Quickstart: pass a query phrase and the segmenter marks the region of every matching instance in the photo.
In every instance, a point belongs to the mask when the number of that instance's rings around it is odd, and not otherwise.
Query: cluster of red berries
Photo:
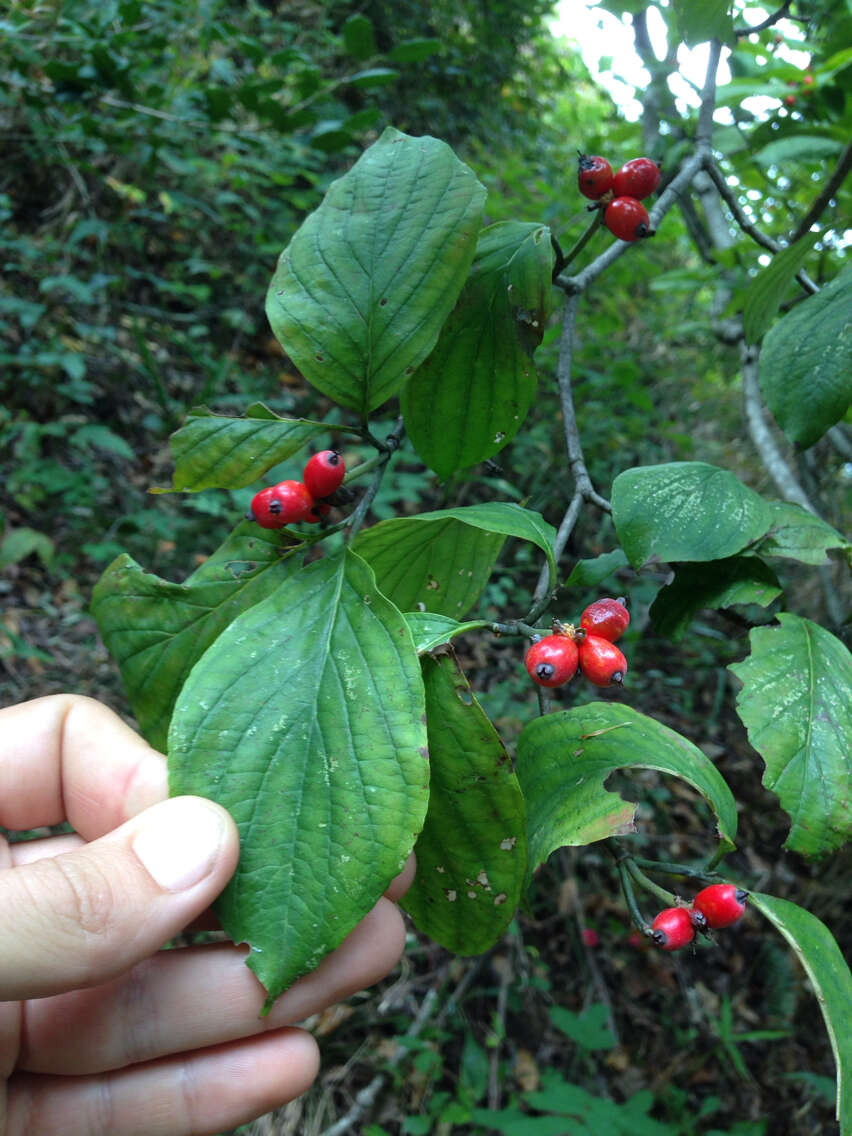
[[[253,497],[247,517],[267,529],[279,529],[289,524],[300,522],[319,523],[328,513],[331,506],[327,499],[332,496],[341,485],[346,471],[343,459],[337,451],[327,450],[311,456],[303,471],[303,481],[286,480],[260,491]]]
[[[593,685],[604,686],[622,683],[627,670],[627,660],[615,643],[631,621],[623,600],[604,598],[591,604],[583,611],[579,628],[554,621],[553,633],[534,642],[527,650],[524,661],[528,672],[535,682],[546,687],[556,687],[568,683],[579,670]]]
[[[627,162],[614,175],[609,162],[604,157],[579,154],[578,187],[583,195],[599,204],[604,210],[604,222],[613,235],[624,241],[633,241],[650,235],[650,221],[648,212],[641,202],[655,191],[660,181],[661,173],[659,164],[646,157],[635,158]]]
[[[653,921],[651,937],[656,944],[666,951],[674,951],[684,947],[693,941],[696,930],[704,932],[730,926],[739,920],[744,912],[748,893],[732,884],[714,884],[702,890],[695,897],[690,907],[685,906],[668,908],[659,913]]]

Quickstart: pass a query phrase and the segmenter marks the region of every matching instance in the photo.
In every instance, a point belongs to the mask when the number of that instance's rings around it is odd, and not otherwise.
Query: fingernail
[[[196,884],[211,872],[219,856],[224,836],[224,827],[220,812],[199,799],[189,798],[176,798],[154,807],[132,842],[133,851],[157,884],[165,890],[175,892],[184,890]]]

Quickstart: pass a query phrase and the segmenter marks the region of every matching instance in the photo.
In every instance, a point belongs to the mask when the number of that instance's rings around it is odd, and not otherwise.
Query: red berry
[[[631,160],[624,164],[614,176],[612,187],[616,198],[626,196],[641,200],[651,195],[657,187],[661,178],[661,171],[659,165],[646,157],[639,157]]]
[[[309,515],[305,518],[308,523],[318,523],[329,514],[331,507],[329,504],[321,503],[315,503]]]
[[[578,651],[580,669],[585,678],[594,684],[600,686],[608,686],[612,684],[621,684],[627,671],[627,661],[620,649],[607,639],[599,635],[587,633]]]
[[[588,632],[614,642],[623,634],[630,621],[630,617],[625,606],[621,601],[610,598],[604,598],[587,606],[581,617],[581,627]]]
[[[786,105],[790,106],[795,104],[796,100],[795,95],[789,94],[784,97],[784,101]]]
[[[528,672],[535,682],[546,687],[555,687],[567,683],[576,674],[578,663],[578,648],[572,639],[563,635],[549,635],[532,644],[527,651],[524,660]]]
[[[292,523],[307,520],[314,506],[314,500],[303,483],[289,480],[260,491],[254,496],[247,517],[254,520],[264,528],[278,529]]]
[[[613,180],[613,172],[610,164],[605,158],[598,156],[587,156],[580,153],[578,163],[578,188],[583,195],[593,200],[598,200],[611,188]]]
[[[622,196],[614,199],[606,208],[604,219],[607,228],[618,238],[625,241],[633,241],[644,237],[648,235],[650,223],[649,214],[641,202],[631,196]]]
[[[700,891],[693,901],[693,909],[703,915],[708,927],[715,929],[727,927],[738,921],[744,913],[748,893],[732,884],[714,884]]]
[[[679,950],[694,940],[695,933],[688,909],[681,907],[666,908],[657,915],[652,924],[652,937],[655,943],[664,950],[669,951]]]
[[[344,461],[338,452],[331,450],[326,450],[313,455],[306,464],[303,474],[305,485],[314,498],[323,498],[329,496],[340,486],[344,478],[346,470]]]
[[[598,932],[591,928],[583,928],[581,932],[582,942],[588,947],[593,948],[599,946],[600,942],[600,938]]]

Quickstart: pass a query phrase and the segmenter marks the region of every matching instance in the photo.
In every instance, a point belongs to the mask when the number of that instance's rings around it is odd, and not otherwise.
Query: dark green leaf
[[[852,750],[852,655],[838,639],[816,624],[789,613],[779,613],[779,627],[753,629],[750,634],[751,654],[746,661],[729,667],[744,684],[737,698],[737,711],[747,729],[751,744],[767,764],[762,783],[775,794],[793,822],[784,846],[805,856],[820,856],[840,848],[852,833],[852,767],[848,758]]]
[[[619,474],[613,483],[612,494],[613,519],[619,539],[632,565],[637,569],[649,562],[703,561],[723,559],[743,550],[768,530],[773,514],[767,503],[729,472],[701,462],[676,462],[655,466],[637,467]]]
[[[450,951],[463,955],[482,953],[503,935],[519,902],[526,869],[526,849],[523,799],[506,750],[450,653],[438,657],[426,656],[421,662],[426,694],[427,729],[430,758],[430,795],[426,822],[415,848],[418,866],[416,880],[401,902],[420,930]]]
[[[817,135],[804,135],[798,134],[777,139],[762,147],[754,156],[756,160],[766,166],[818,160],[839,153],[844,145],[837,140]]]
[[[484,230],[480,236],[471,273],[456,306],[445,325],[434,351],[411,379],[401,397],[407,430],[420,457],[443,478],[489,457],[511,441],[523,423],[533,399],[537,380],[531,357],[540,342],[551,306],[553,254],[549,228],[538,224],[503,221]]]
[[[287,578],[295,565],[292,559],[282,559],[287,537],[245,521],[237,527],[218,550],[184,584],[171,583],[145,570],[128,555],[119,556],[104,572],[94,589],[91,610],[106,646],[119,665],[127,694],[143,735],[156,748],[165,752],[168,727],[176,697],[196,661],[239,614],[267,597]]]
[[[766,336],[760,358],[760,385],[763,396],[777,423],[789,438],[803,448],[809,447],[846,413],[852,398],[852,270],[846,270],[830,284],[791,310]]]
[[[423,654],[433,650],[437,647],[449,643],[452,638],[467,631],[487,626],[486,621],[476,620],[462,623],[443,615],[419,611],[405,613],[405,618],[414,641],[418,654]]]
[[[348,53],[359,60],[363,60],[375,55],[377,51],[372,23],[368,17],[360,13],[354,13],[347,18],[342,27],[342,34],[345,48]]]
[[[564,587],[590,587],[599,585],[618,569],[627,565],[628,561],[624,552],[620,548],[591,559],[577,561],[569,577],[565,582]]]
[[[441,40],[436,38],[417,38],[401,42],[389,52],[387,58],[394,62],[405,63],[419,62],[440,51],[442,46]]]
[[[595,702],[571,710],[556,712],[530,721],[521,733],[518,745],[517,772],[526,803],[530,869],[532,873],[557,847],[583,845],[632,829],[635,806],[603,787],[613,770],[633,767],[654,769],[682,778],[704,796],[717,818],[721,846],[731,849],[737,826],[736,804],[727,785],[710,760],[693,743],[662,724],[622,704]]]
[[[349,81],[353,86],[361,88],[369,88],[387,85],[396,81],[400,75],[399,71],[391,68],[377,67],[362,71],[350,77]]]
[[[267,313],[275,335],[308,381],[340,404],[366,414],[394,394],[431,351],[465,281],[474,253],[485,191],[473,174],[444,143],[429,137],[413,138],[389,128],[344,177],[333,183],[320,207],[306,219],[281,256],[267,296]]]
[[[55,544],[46,534],[24,526],[11,529],[4,534],[0,543],[0,571],[18,563],[33,553],[40,559],[43,565],[49,565],[55,553]]]
[[[175,466],[172,489],[195,491],[211,488],[242,488],[253,483],[271,468],[298,452],[313,437],[328,430],[327,424],[303,419],[282,419],[261,403],[249,405],[244,417],[238,418],[214,415],[205,406],[191,410],[184,425],[171,436],[170,443]]]
[[[605,1005],[600,1002],[591,1005],[579,1015],[560,1006],[550,1007],[549,1014],[552,1022],[555,1027],[582,1048],[588,1051],[611,1049],[616,1046],[616,1040],[609,1025],[609,1014]]]
[[[725,43],[734,43],[733,25],[730,0],[672,0],[679,36],[690,48],[711,39],[718,39]]]
[[[836,530],[800,506],[770,500],[769,505],[773,513],[773,521],[767,533],[753,550],[760,555],[791,559],[814,565],[821,565],[827,562],[827,550],[831,548],[849,549],[850,545]]]
[[[746,342],[750,344],[757,343],[772,324],[785,293],[819,237],[819,232],[809,232],[794,244],[782,250],[774,256],[770,264],[759,273],[749,284],[743,311],[743,326]]]
[[[676,639],[681,638],[698,612],[706,608],[720,609],[739,604],[756,604],[766,607],[783,592],[775,575],[769,567],[756,557],[734,557],[729,559],[694,565],[679,565],[676,569],[674,581],[659,592],[650,609],[651,618],[657,630],[663,635]]]
[[[359,534],[353,547],[374,569],[380,589],[403,610],[417,609],[421,603],[426,611],[460,618],[473,606],[487,581],[506,536],[515,536],[532,542],[543,550],[552,565],[555,530],[538,514],[514,503],[494,502],[384,521]]]
[[[230,811],[240,831],[241,853],[236,873],[215,905],[222,926],[234,941],[251,945],[248,964],[269,992],[265,1008],[299,976],[314,968],[371,909],[405,861],[422,826],[428,797],[428,771],[422,682],[417,657],[402,615],[377,591],[372,573],[360,558],[347,550],[342,557],[319,560],[294,574],[268,598],[235,620],[194,668],[178,700],[169,734],[170,792],[198,794],[217,800]]]
[[[787,939],[809,977],[823,1015],[835,1058],[837,1082],[837,1116],[842,1136],[852,1134],[852,1019],[848,1010],[852,1004],[852,974],[834,938],[826,926],[810,912],[789,901],[761,893],[751,893],[750,901],[777,929]]]

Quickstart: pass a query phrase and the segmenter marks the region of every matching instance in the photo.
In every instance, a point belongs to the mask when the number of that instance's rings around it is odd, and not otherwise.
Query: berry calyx
[[[316,498],[323,498],[331,495],[341,485],[346,471],[345,464],[340,454],[333,450],[325,450],[313,455],[308,461],[303,472],[304,482],[310,494]]]
[[[620,638],[630,622],[630,616],[622,601],[610,598],[603,598],[587,606],[582,614],[580,624],[587,632],[596,635],[613,642]]]
[[[556,687],[566,684],[576,673],[578,665],[578,649],[572,639],[564,635],[549,635],[530,645],[526,653],[524,661],[529,674],[537,684],[547,687]]]
[[[652,933],[651,937],[656,944],[666,951],[672,951],[680,949],[692,942],[695,936],[695,932],[689,912],[686,908],[680,907],[666,908],[657,915],[652,924]]]
[[[627,660],[619,648],[613,643],[600,635],[587,633],[578,650],[579,666],[584,677],[594,684],[600,686],[621,685],[627,670]]]
[[[697,894],[693,902],[693,910],[699,912],[704,918],[708,927],[712,929],[720,929],[731,925],[741,918],[745,910],[748,893],[732,884],[713,884]]]
[[[626,196],[641,200],[651,195],[657,187],[661,179],[661,173],[660,166],[647,157],[641,157],[630,160],[621,167],[614,176],[612,187],[616,198]]]
[[[616,197],[607,207],[604,216],[604,221],[608,229],[619,239],[630,242],[647,236],[650,228],[650,220],[648,212],[638,199],[629,196]]]
[[[578,188],[583,195],[592,200],[598,200],[612,188],[613,172],[610,163],[604,158],[600,156],[589,156],[579,153],[578,162]]]
[[[252,500],[247,518],[255,521],[262,527],[270,529],[279,529],[289,524],[309,519],[314,503],[313,498],[303,483],[297,481],[289,480],[257,492]]]

